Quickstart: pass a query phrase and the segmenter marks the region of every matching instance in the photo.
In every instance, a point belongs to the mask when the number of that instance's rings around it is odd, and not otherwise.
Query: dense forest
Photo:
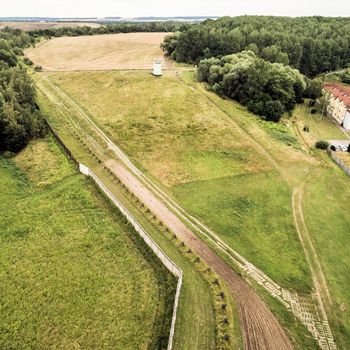
[[[166,53],[177,61],[197,64],[202,59],[213,57],[221,57],[229,54],[238,53],[244,50],[250,50],[260,57],[273,63],[280,63],[291,66],[309,77],[313,77],[323,72],[335,70],[350,65],[350,18],[304,17],[297,18],[253,16],[244,16],[240,17],[224,17],[217,20],[207,20],[199,24],[193,25],[181,32],[168,37],[162,45]]]
[[[44,129],[42,119],[35,102],[36,97],[34,86],[23,65],[18,58],[22,53],[23,48],[34,42],[32,37],[20,30],[6,28],[0,32],[0,152],[9,151],[16,152],[23,148],[28,142],[32,138],[40,136]]]
[[[130,23],[128,22],[124,23],[112,24],[101,26],[96,28],[88,27],[90,26],[73,27],[51,28],[47,29],[35,30],[30,31],[29,34],[34,37],[50,37],[73,36],[89,35],[110,34],[122,33],[139,32],[180,32],[190,28],[191,24],[171,21],[165,22],[144,22]]]
[[[306,86],[305,78],[297,70],[279,63],[271,63],[262,59],[257,57],[252,51],[243,51],[243,52],[226,56],[219,58],[211,58],[200,61],[198,68],[198,76],[199,80],[208,82],[212,89],[214,91],[220,95],[225,95],[240,102],[248,108],[252,112],[262,116],[267,120],[278,121],[282,114],[293,109],[296,103],[301,103]]]

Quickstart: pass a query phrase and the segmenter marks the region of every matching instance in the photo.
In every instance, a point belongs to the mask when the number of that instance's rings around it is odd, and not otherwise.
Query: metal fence
[[[350,168],[345,165],[343,161],[339,159],[336,155],[336,152],[332,151],[333,150],[328,149],[328,151],[332,160],[334,160],[347,175],[350,176]]]
[[[72,161],[77,168],[79,168],[79,164],[71,152],[64,143],[53,128],[50,124],[45,118],[44,121],[48,128],[51,133],[55,139],[62,148],[71,161]]]
[[[173,345],[173,341],[179,298],[182,285],[182,279],[183,275],[182,270],[178,268],[176,264],[168,257],[146,232],[143,228],[132,215],[123,205],[111,192],[92,170],[82,164],[79,164],[79,168],[80,172],[92,178],[97,185],[113,203],[126,218],[140,236],[162,262],[167,269],[178,279],[175,298],[173,309],[172,321],[170,330],[167,350],[171,350]]]

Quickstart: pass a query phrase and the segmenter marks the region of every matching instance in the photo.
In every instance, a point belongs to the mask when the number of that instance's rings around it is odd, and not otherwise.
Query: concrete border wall
[[[178,279],[175,298],[173,309],[172,321],[170,330],[167,350],[172,350],[173,344],[173,340],[175,328],[177,313],[178,304],[182,285],[182,279],[183,275],[182,271],[161,249],[147,233],[143,228],[132,215],[123,205],[111,192],[92,170],[79,162],[79,168],[80,172],[92,178],[97,185],[119,210],[145,242],[162,262],[167,269]]]
[[[336,155],[337,152],[333,151],[332,151],[329,147],[328,152],[330,155],[330,156],[339,166],[349,177],[350,175],[350,168],[345,165]]]

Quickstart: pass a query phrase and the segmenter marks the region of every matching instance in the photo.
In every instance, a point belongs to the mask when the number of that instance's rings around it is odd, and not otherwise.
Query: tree
[[[210,85],[212,90],[220,95],[225,95],[240,102],[255,114],[261,115],[264,119],[272,121],[278,121],[282,114],[293,109],[296,103],[301,102],[303,93],[306,85],[303,76],[296,70],[279,63],[271,63],[259,58],[251,51],[244,51],[237,54],[224,56],[221,58],[213,58],[201,60],[198,67],[198,77],[200,81],[206,81]]]
[[[198,62],[204,58],[208,58],[210,54],[215,57],[220,57],[234,53],[238,53],[242,50],[248,50],[253,52],[258,56],[273,63],[281,63],[285,65],[290,65],[309,77],[313,77],[323,72],[347,66],[350,60],[350,45],[349,36],[350,18],[343,18],[309,17],[297,18],[262,16],[244,16],[240,17],[223,17],[215,21],[205,21],[199,24],[193,25],[183,30],[177,41],[173,43],[170,50],[176,60],[189,63]]]
[[[0,40],[0,138],[0,152],[7,151],[11,151],[16,152],[20,150],[33,138],[41,136],[44,130],[43,120],[35,102],[36,96],[33,83],[26,71],[18,65],[18,61],[13,52],[19,52],[22,50],[16,50],[16,43],[20,45],[25,45],[28,41],[24,40],[27,36],[22,36],[20,31],[5,30],[7,31],[0,31],[0,35],[6,36],[7,40]]]
[[[322,96],[323,86],[323,81],[320,79],[308,79],[307,82],[306,88],[304,92],[304,97],[312,99],[316,99]]]

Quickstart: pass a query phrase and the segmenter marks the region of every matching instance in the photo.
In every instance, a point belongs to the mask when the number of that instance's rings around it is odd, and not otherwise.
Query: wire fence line
[[[92,170],[86,166],[78,162],[72,153],[62,140],[48,121],[45,118],[44,120],[49,130],[68,157],[74,164],[78,168],[80,172],[87,176],[92,178],[96,184],[118,209],[127,220],[131,224],[135,230],[161,261],[166,268],[178,279],[174,302],[172,319],[169,334],[167,350],[173,350],[173,341],[177,316],[177,312],[182,285],[183,277],[183,272],[161,249],[147,233],[144,229],[133,216],[113,194]]]
[[[336,155],[336,152],[335,152],[330,149],[328,149],[330,156],[339,166],[349,177],[350,175],[350,168],[345,165],[343,161],[339,159]]]
[[[168,345],[167,350],[172,350],[173,344],[173,340],[175,329],[178,305],[182,283],[183,272],[161,249],[147,233],[141,225],[137,221],[133,216],[123,205],[111,192],[106,186],[93,171],[84,165],[79,162],[79,168],[80,172],[87,176],[91,177],[97,185],[103,192],[107,196],[123,215],[133,227],[136,232],[140,235],[145,242],[162,262],[167,269],[178,279],[173,310],[172,320],[169,335]]]
[[[62,148],[68,157],[74,164],[78,169],[79,167],[79,163],[68,148],[61,139],[49,122],[45,119],[44,120],[44,121],[48,129],[51,133],[55,139]]]

